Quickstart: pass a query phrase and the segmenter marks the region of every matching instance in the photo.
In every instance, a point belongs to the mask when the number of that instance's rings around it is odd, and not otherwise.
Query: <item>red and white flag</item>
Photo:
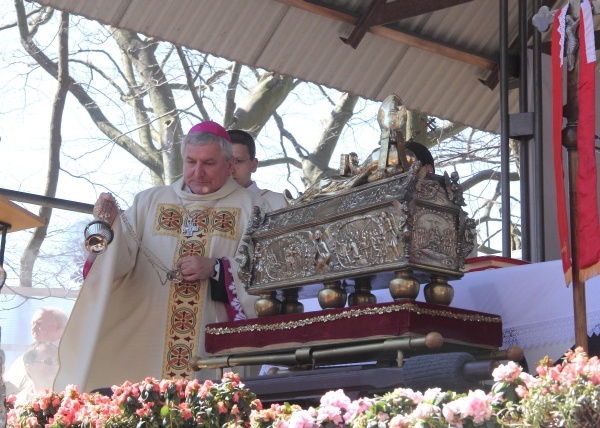
[[[595,47],[591,5],[588,0],[584,0],[581,4],[579,26],[579,52],[578,101],[577,144],[579,159],[576,183],[577,203],[575,210],[577,217],[577,231],[570,231],[577,236],[579,280],[584,281],[600,273],[600,222],[598,213],[596,160],[594,144],[595,132]],[[557,215],[561,256],[566,284],[569,285],[572,280],[572,272],[566,199],[565,195],[564,172],[562,166],[563,80],[563,64],[565,40],[565,22],[568,4],[555,13],[552,38],[552,107],[553,127],[552,131],[555,180],[557,199]]]

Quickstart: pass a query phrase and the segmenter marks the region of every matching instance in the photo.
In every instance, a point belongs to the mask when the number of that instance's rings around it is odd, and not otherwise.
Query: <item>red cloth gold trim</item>
[[[299,344],[311,344],[350,343],[360,339],[372,339],[405,335],[425,335],[432,332],[438,332],[446,339],[487,347],[498,347],[502,345],[502,323],[501,316],[408,300],[400,300],[395,302],[372,305],[297,314],[280,315],[243,321],[209,324],[205,330],[205,350],[210,353],[229,353],[252,349],[281,349]]]

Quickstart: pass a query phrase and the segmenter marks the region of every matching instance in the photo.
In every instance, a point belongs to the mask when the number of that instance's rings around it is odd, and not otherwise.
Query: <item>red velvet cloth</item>
[[[272,349],[286,347],[293,343],[302,344],[335,343],[351,342],[358,339],[373,338],[389,338],[405,335],[423,336],[432,332],[439,332],[444,339],[463,342],[479,346],[498,348],[502,345],[502,327],[501,316],[408,300],[400,300],[394,302],[349,308],[335,309],[299,314],[282,315],[235,322],[216,323],[207,325],[205,333],[205,344],[207,353],[220,354],[268,347]]]

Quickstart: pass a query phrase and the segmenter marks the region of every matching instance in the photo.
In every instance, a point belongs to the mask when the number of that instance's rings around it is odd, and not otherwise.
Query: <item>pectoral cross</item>
[[[192,219],[186,212],[186,220],[185,218],[186,225],[182,230],[187,238],[193,237],[193,233],[199,231],[199,227],[196,224],[194,219]]]

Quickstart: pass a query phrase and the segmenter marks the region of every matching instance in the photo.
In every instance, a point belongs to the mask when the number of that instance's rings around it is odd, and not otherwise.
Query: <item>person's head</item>
[[[217,123],[208,121],[194,126],[184,138],[181,145],[183,161],[184,182],[194,194],[204,195],[216,192],[226,183],[232,172],[234,159],[230,138],[225,129]]]
[[[420,161],[422,166],[428,169],[430,173],[435,173],[435,169],[434,160],[432,155],[428,148],[422,144],[414,141],[409,141],[405,147],[407,151],[407,157],[409,157],[409,160],[416,159]],[[414,156],[410,156],[412,152]]]
[[[32,344],[23,355],[23,362],[27,375],[32,381],[36,390],[40,391],[45,388],[51,388],[59,369],[58,350],[56,346],[51,343],[43,342]]]
[[[252,173],[256,172],[258,165],[258,161],[256,158],[256,150],[254,138],[248,132],[241,130],[229,130],[228,133],[231,139],[233,145],[234,161],[234,166],[232,174],[232,178],[243,187],[247,187],[251,185],[252,181],[251,177]]]
[[[31,332],[34,342],[38,343],[43,342],[55,342],[60,339],[67,323],[68,316],[60,308],[54,307],[43,307],[34,312],[31,322]]]

